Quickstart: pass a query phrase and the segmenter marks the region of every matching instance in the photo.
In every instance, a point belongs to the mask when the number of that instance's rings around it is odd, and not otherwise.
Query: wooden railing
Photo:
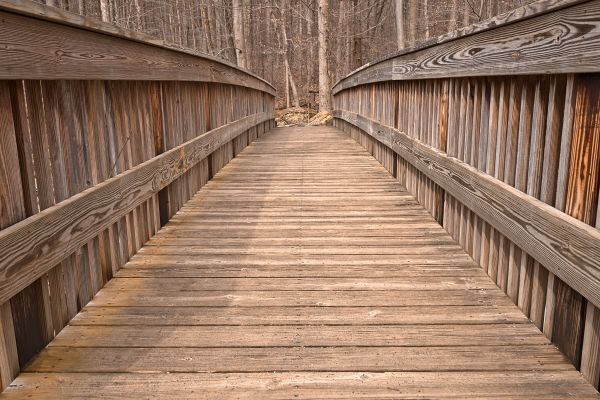
[[[138,34],[118,30],[114,27],[29,2],[1,1],[0,9],[0,377],[4,388],[35,354],[46,345],[115,273],[181,206],[246,145],[273,126],[274,88],[265,81],[233,66],[209,57],[169,47]]]
[[[592,384],[598,389],[600,377],[600,233],[599,191],[600,187],[600,12],[600,1],[548,1],[544,0],[489,21],[465,29],[370,64],[338,82],[334,89],[334,123],[366,147],[414,195],[521,309],[564,353]]]

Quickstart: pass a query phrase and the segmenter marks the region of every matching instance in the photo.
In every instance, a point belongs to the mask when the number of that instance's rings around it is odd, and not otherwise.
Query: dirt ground
[[[299,107],[293,107],[291,108],[276,110],[276,118],[277,126],[281,127],[288,126],[310,126],[327,125],[331,123],[332,117],[330,113],[323,112],[319,113],[315,110]]]

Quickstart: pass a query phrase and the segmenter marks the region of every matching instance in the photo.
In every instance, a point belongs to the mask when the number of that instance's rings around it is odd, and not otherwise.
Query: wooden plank
[[[564,109],[566,93],[566,80],[562,77],[551,77],[550,84],[544,151],[544,156],[541,179],[540,200],[545,202],[550,205],[555,205],[557,177],[559,166],[560,142],[560,138],[562,130]],[[531,309],[530,316],[539,329],[543,329],[549,276],[548,270],[538,262],[534,261],[534,266]]]
[[[204,158],[214,149],[255,125],[271,118],[269,113],[259,113],[241,119],[208,132],[122,174],[85,191],[0,233],[0,275],[3,279],[0,283],[0,303],[8,299],[46,272],[54,265],[63,260],[65,254],[69,254],[79,248],[101,232],[122,216],[179,177]],[[13,270],[13,266],[18,266],[19,272]],[[30,232],[40,232],[34,236]]]
[[[600,313],[596,307],[588,303],[587,307],[584,332],[584,336],[582,345],[581,368],[582,373],[587,380],[598,389],[600,382]]]
[[[65,164],[65,153],[63,139],[67,128],[65,119],[70,119],[69,110],[61,106],[61,100],[59,82],[51,81],[41,81],[44,103],[44,108],[46,120],[46,131],[51,161],[51,178],[53,183],[54,193],[53,201],[58,204],[69,197],[69,186],[67,180],[67,172]],[[79,311],[77,300],[76,284],[74,274],[76,260],[75,255],[71,254],[52,270],[49,271],[49,275],[52,279],[52,289],[55,293],[53,304],[57,332]],[[43,200],[47,205],[42,210],[54,203],[49,200]],[[46,192],[45,196],[52,195]]]
[[[527,171],[527,177],[521,176],[520,183],[527,182],[527,188],[526,193],[536,198],[540,198],[544,152],[547,113],[548,107],[548,80],[541,80],[536,83],[532,116],[531,145],[529,151],[529,155]],[[521,271],[519,285],[518,305],[527,316],[531,316],[530,312],[533,294],[533,285],[535,262],[528,254],[524,253],[521,262]]]
[[[425,398],[448,399],[472,397],[476,398],[531,399],[560,399],[572,397],[584,400],[597,399],[597,393],[590,387],[582,384],[583,380],[576,371],[548,371],[476,372],[386,372],[382,373],[366,372],[339,372],[333,373],[305,372],[206,374],[186,374],[74,373],[23,373],[3,395],[9,399],[38,396],[48,399],[137,399],[141,397],[156,397],[168,399],[197,399],[230,398],[249,400],[260,398],[267,400],[291,397],[302,399],[320,398],[387,398],[404,399]]]
[[[399,256],[415,255],[414,259],[418,260],[420,255],[433,255],[444,253],[451,258],[454,255],[463,255],[460,249],[455,243],[447,244],[425,244],[411,243],[408,241],[409,246],[400,246],[396,247],[388,246],[374,246],[359,248],[352,246],[341,245],[333,246],[325,246],[303,247],[302,254],[308,256],[317,255],[321,256],[328,255],[346,256],[348,258],[354,255],[377,255],[386,256],[388,255]],[[292,246],[268,246],[264,247],[258,246],[248,249],[224,247],[200,246],[150,246],[141,250],[139,254],[150,255],[178,255],[195,257],[206,255],[236,255],[240,256],[251,255],[267,256],[288,255],[294,255],[299,254],[296,247]],[[236,223],[231,226],[236,228]]]
[[[586,315],[582,348],[581,368],[580,369],[586,380],[592,384],[598,390],[600,386],[600,310],[588,302],[586,310]],[[600,229],[600,212],[598,212],[595,226]],[[600,200],[598,203],[598,211],[600,211]]]
[[[88,304],[86,312],[92,312],[91,307],[135,306],[144,307],[198,307],[202,306],[215,307],[251,307],[268,306],[291,307],[371,307],[448,306],[509,305],[505,295],[499,291],[444,290],[428,291],[409,290],[403,291],[379,291],[375,290],[351,291],[234,291],[201,291],[185,292],[167,291],[155,292],[147,290],[130,290],[122,291],[105,288]],[[126,318],[121,318],[124,324],[133,323]],[[77,325],[78,317],[71,322]],[[102,325],[102,319],[98,318],[97,323]],[[90,318],[85,323],[92,323]]]
[[[121,348],[142,347],[165,348],[258,347],[289,347],[300,346],[323,347],[378,346],[420,346],[424,347],[437,346],[462,346],[470,344],[474,347],[493,345],[520,346],[547,345],[548,341],[530,324],[493,323],[489,315],[484,312],[480,314],[482,319],[480,324],[463,325],[445,324],[441,321],[433,324],[409,325],[390,325],[392,318],[387,319],[378,325],[363,325],[359,323],[367,319],[368,312],[355,309],[337,309],[329,311],[330,318],[326,319],[318,313],[319,324],[323,324],[332,321],[337,325],[310,325],[308,313],[312,310],[308,309],[295,321],[290,321],[288,325],[236,325],[227,321],[226,317],[216,318],[217,313],[210,309],[206,310],[209,314],[206,319],[212,318],[215,324],[200,326],[154,325],[150,326],[136,325],[111,326],[110,331],[106,332],[97,325],[80,325],[67,327],[49,346],[56,348],[85,348],[106,347]],[[358,321],[344,325],[353,316],[358,316]],[[452,314],[446,311],[441,318],[447,321]],[[247,308],[241,308],[239,313],[253,311]],[[280,317],[283,310],[276,310],[275,316]],[[336,320],[333,315],[338,313],[342,318]],[[511,307],[515,315],[519,311]],[[264,309],[268,315],[271,309]],[[473,316],[473,323],[479,317]],[[224,325],[214,325],[223,321]],[[298,308],[290,311],[297,312]]]
[[[334,115],[362,129],[369,134],[376,131],[379,138],[384,138],[386,144],[462,202],[468,205],[475,212],[513,242],[544,265],[572,287],[596,305],[600,304],[600,271],[596,260],[600,258],[600,232],[593,228],[545,204],[454,159],[409,137],[403,133],[351,112],[336,110]],[[511,210],[510,214],[505,210]]]
[[[0,359],[0,389],[4,390],[13,380],[18,374],[20,369],[17,351],[17,347],[14,329],[14,323],[12,319],[12,312],[10,307],[10,303],[7,302],[0,306],[0,348],[2,351]]]
[[[0,82],[0,199],[2,199],[0,217],[0,232],[19,221],[25,218],[25,207],[22,188],[16,137],[14,126],[9,86],[7,82]],[[6,388],[19,372],[19,362],[15,332],[15,324],[9,299],[0,302],[0,390]]]
[[[255,278],[246,280],[234,278],[205,278],[201,280],[192,280],[184,278],[170,278],[169,290],[176,291],[215,290],[219,291],[236,289],[241,290],[352,290],[431,290],[464,289],[477,290],[494,288],[493,284],[485,277],[480,276],[471,278],[463,277],[416,277],[391,280],[387,278],[316,278],[309,280],[298,278]],[[161,288],[165,282],[160,278],[137,278],[133,280],[115,277],[107,284],[107,288],[122,290],[143,289],[152,290]]]
[[[202,372],[224,373],[229,372],[298,371],[340,372],[350,370],[380,372],[403,371],[517,371],[573,371],[573,367],[565,362],[564,356],[548,345],[499,346],[489,345],[484,352],[469,345],[464,347],[460,346],[427,347],[427,352],[420,347],[330,347],[216,348],[158,348],[154,347],[120,348],[109,347],[95,348],[68,348],[48,347],[26,368],[26,372],[138,372],[168,373],[181,372],[195,373]]]
[[[568,186],[564,195],[557,194],[557,205],[562,206],[565,197],[565,212],[574,217],[590,225],[595,225],[597,197],[600,187],[600,177],[598,173],[600,169],[600,130],[595,123],[600,105],[600,95],[597,78],[586,76],[578,76],[575,81],[574,96],[574,104],[571,109],[566,111],[564,134],[571,143],[566,148],[570,150],[568,173],[568,183],[559,186]],[[553,340],[566,355],[571,359],[576,366],[580,365],[586,314],[585,307],[585,299],[561,281],[555,279],[555,309],[553,313],[553,328],[551,332]]]

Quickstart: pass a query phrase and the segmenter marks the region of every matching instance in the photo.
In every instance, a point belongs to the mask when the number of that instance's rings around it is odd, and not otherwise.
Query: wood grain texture
[[[0,82],[0,232],[25,218],[25,207],[21,182],[16,134],[12,120],[12,108],[8,82]],[[17,343],[15,335],[15,326],[10,302],[6,300],[0,302],[0,390],[4,389],[16,376],[19,371],[19,360],[17,350]]]
[[[416,51],[442,44],[458,38],[475,34],[523,20],[584,2],[589,0],[539,0],[495,16],[489,19],[469,25],[443,35],[413,44],[399,51],[374,60],[358,68],[339,80],[334,86],[336,86],[353,75],[359,73],[363,70],[372,68],[379,64],[396,57],[412,53]]]
[[[2,355],[0,358],[0,389],[4,390],[13,380],[18,374],[20,369],[19,364],[16,341],[14,330],[14,323],[12,319],[12,311],[8,302],[0,306],[0,348],[2,351]]]
[[[593,385],[597,388],[600,383],[600,312],[598,312],[598,308],[590,304],[587,304],[584,335],[582,346],[581,371],[585,378]]]
[[[257,139],[220,170],[115,276],[1,396],[12,399],[38,395],[47,398],[105,397],[286,398],[293,394],[300,398],[414,397],[597,398],[597,393],[488,277],[417,202],[370,154],[336,129],[311,127],[278,129]],[[371,150],[385,161],[390,153],[374,145]],[[231,156],[222,153],[214,157],[215,167]]]
[[[333,89],[334,94],[358,85],[377,82],[396,80],[505,75],[520,75],[561,73],[598,72],[600,54],[597,50],[598,46],[595,42],[599,40],[600,26],[597,22],[600,14],[600,2],[593,0],[582,2],[567,2],[556,8],[551,6],[522,20],[514,20],[508,24],[496,25],[494,20],[486,21],[492,28],[488,30],[475,30],[477,34],[458,35],[429,43],[424,48],[401,54],[364,67],[340,81]],[[577,64],[571,61],[577,58]]]
[[[581,372],[588,381],[598,389],[600,386],[600,313],[597,308],[588,302],[586,312],[585,326],[582,347]],[[600,229],[600,212],[595,226]],[[600,211],[600,201],[598,207]]]
[[[10,2],[3,1],[0,5],[0,50],[0,79],[71,79],[102,80],[148,80],[216,82],[242,86],[259,90],[274,95],[276,90],[266,81],[239,68],[206,55],[194,54],[140,39],[139,35],[123,35],[114,28],[104,29],[108,24],[94,23],[90,30],[81,17],[75,19],[69,12],[60,12],[61,17],[56,19],[57,10],[32,3]],[[13,11],[35,16],[17,15]],[[50,22],[44,19],[57,20],[61,23]],[[63,20],[72,20],[64,25]]]
[[[416,397],[442,399],[473,398],[532,399],[557,399],[574,398],[584,400],[597,399],[597,395],[585,387],[580,386],[581,379],[575,371],[495,372],[390,372],[379,373],[362,371],[358,372],[278,372],[258,373],[138,374],[116,373],[23,373],[2,396],[8,399],[19,399],[28,395],[51,399],[137,399],[141,397],[156,397],[168,399],[234,399],[251,400],[259,398],[268,400],[292,397],[299,399],[330,398],[348,399],[377,398],[412,399]],[[552,392],[547,391],[549,386],[553,388]]]
[[[160,155],[120,175],[91,188],[18,224],[0,232],[0,274],[2,278],[0,284],[0,303],[10,298],[62,260],[68,254],[79,248],[130,211],[175,180],[219,147],[248,129],[271,118],[270,113],[258,113],[217,128]]]
[[[509,238],[522,249],[539,261],[568,284],[597,306],[600,302],[600,269],[597,261],[600,257],[600,235],[599,231],[544,204],[454,159],[449,158],[444,154],[411,138],[397,130],[348,111],[335,110],[334,115],[356,126],[389,146],[460,201],[466,204],[497,230]]]

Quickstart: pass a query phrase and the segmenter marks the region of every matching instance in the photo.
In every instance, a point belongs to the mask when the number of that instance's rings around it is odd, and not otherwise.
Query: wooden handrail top
[[[600,68],[600,2],[596,0],[541,0],[496,17],[432,39],[415,46],[386,56],[359,68],[337,82],[333,88],[334,95],[346,89],[368,83],[399,80],[463,77],[597,72]]]
[[[275,95],[275,88],[265,80],[250,72],[224,60],[205,54],[172,45],[144,34],[123,29],[114,25],[45,5],[15,0],[0,0],[0,44],[0,79],[51,79],[138,80],[193,81],[225,83],[257,89]]]

